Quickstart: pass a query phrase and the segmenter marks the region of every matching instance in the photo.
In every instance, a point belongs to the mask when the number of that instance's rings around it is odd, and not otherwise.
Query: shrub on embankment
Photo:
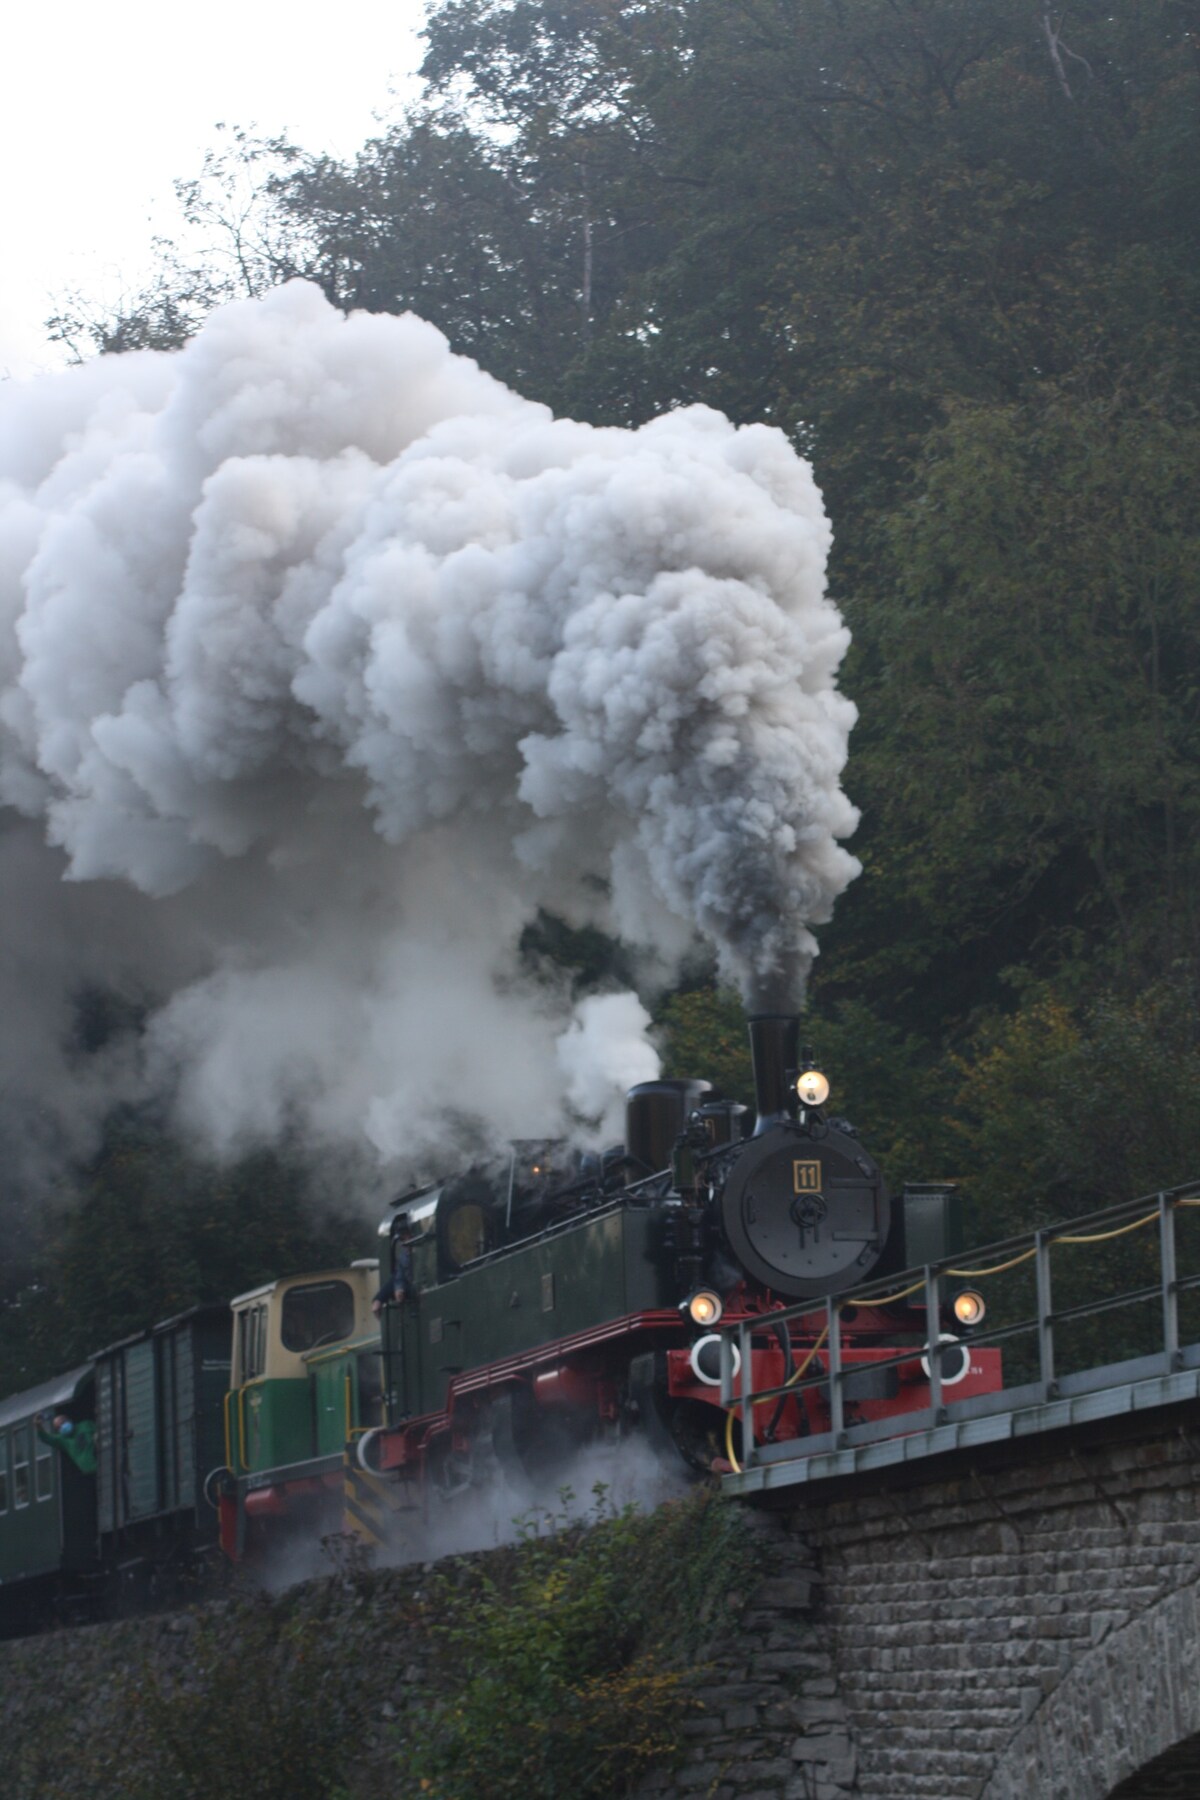
[[[548,1534],[531,1527],[516,1546],[433,1566],[376,1571],[355,1566],[277,1597],[255,1596],[172,1616],[56,1634],[0,1648],[0,1734],[6,1747],[4,1793],[14,1800],[230,1800],[366,1800],[421,1792],[433,1800],[491,1800],[519,1794],[534,1800],[602,1800],[626,1792],[646,1769],[673,1757],[691,1701],[688,1674],[707,1623],[749,1576],[755,1552],[738,1510],[704,1492],[648,1515],[626,1513]]]

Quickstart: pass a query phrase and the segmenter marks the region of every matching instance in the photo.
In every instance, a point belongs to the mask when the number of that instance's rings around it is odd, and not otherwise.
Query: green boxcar
[[[546,1232],[528,1242],[469,1264],[452,1279],[421,1293],[418,1305],[389,1307],[389,1384],[392,1416],[433,1412],[443,1409],[452,1377],[628,1315],[673,1306],[675,1297],[669,1278],[669,1259],[662,1254],[662,1217],[651,1210],[618,1205]]]
[[[226,1307],[198,1308],[101,1351],[95,1359],[96,1380],[98,1528],[102,1542],[131,1539],[169,1518],[185,1514],[199,1539],[215,1536],[215,1514],[202,1497],[205,1477],[224,1462],[222,1405],[229,1374],[229,1313]]]
[[[34,1585],[90,1570],[96,1562],[96,1486],[94,1477],[83,1475],[65,1455],[38,1439],[33,1422],[35,1414],[66,1410],[78,1420],[92,1415],[92,1368],[88,1365],[0,1402],[0,1635],[24,1627],[24,1591]]]

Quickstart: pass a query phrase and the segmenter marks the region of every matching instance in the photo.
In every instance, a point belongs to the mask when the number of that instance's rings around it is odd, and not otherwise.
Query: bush
[[[409,1790],[441,1800],[609,1800],[628,1791],[645,1768],[677,1751],[680,1725],[690,1705],[684,1677],[701,1628],[748,1571],[746,1540],[729,1505],[706,1492],[643,1517],[629,1510],[549,1537],[531,1531],[508,1559],[474,1573],[465,1587],[443,1575],[429,1593],[429,1627],[444,1700],[424,1735],[406,1744],[401,1760]],[[603,1513],[603,1490],[597,1490],[596,1515]]]
[[[169,1676],[146,1666],[124,1696],[129,1757],[122,1800],[295,1800],[327,1800],[362,1720],[358,1681],[347,1660],[330,1656],[317,1620],[295,1616],[280,1623],[280,1603],[263,1598],[202,1619],[196,1624],[187,1668]]]

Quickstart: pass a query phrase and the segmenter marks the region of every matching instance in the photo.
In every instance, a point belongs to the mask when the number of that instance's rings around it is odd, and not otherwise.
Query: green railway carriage
[[[26,1630],[38,1611],[67,1596],[96,1565],[96,1478],[84,1474],[63,1454],[37,1437],[34,1416],[65,1410],[77,1420],[93,1415],[93,1376],[90,1364],[0,1402],[0,1637]]]

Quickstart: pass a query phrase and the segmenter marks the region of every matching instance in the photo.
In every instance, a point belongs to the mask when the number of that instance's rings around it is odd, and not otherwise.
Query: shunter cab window
[[[19,1427],[13,1434],[13,1481],[14,1507],[18,1509],[30,1505],[29,1427]]]
[[[244,1310],[238,1316],[238,1376],[239,1384],[247,1383],[263,1373],[266,1361],[266,1331],[267,1309],[265,1302]]]
[[[355,1322],[355,1307],[353,1290],[347,1282],[335,1280],[307,1284],[291,1288],[285,1293],[282,1306],[281,1339],[285,1350],[303,1352],[320,1346],[335,1343],[352,1334]]]

